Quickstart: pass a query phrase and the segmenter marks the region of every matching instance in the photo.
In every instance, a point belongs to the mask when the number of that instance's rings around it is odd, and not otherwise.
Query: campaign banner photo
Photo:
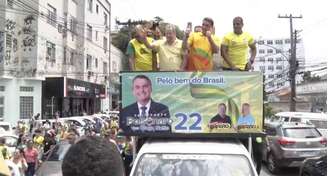
[[[121,72],[121,103],[119,124],[124,133],[129,134],[146,134],[161,133],[165,134],[178,133],[198,133],[202,134],[217,133],[258,133],[262,132],[263,124],[263,75],[259,72]]]

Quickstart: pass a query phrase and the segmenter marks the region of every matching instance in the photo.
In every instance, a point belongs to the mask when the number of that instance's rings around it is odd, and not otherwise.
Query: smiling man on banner
[[[147,76],[143,75],[136,75],[132,81],[133,85],[132,86],[132,92],[136,99],[135,103],[129,105],[122,109],[120,119],[120,126],[124,132],[171,132],[170,119],[170,113],[168,108],[166,105],[156,102],[151,98],[152,86],[151,80]]]

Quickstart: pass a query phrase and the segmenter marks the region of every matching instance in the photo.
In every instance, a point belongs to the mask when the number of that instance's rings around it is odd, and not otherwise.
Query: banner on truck
[[[167,134],[178,133],[187,134],[194,133],[198,134],[223,133],[258,133],[262,132],[263,124],[263,77],[261,73],[257,72],[121,72],[121,96],[120,119],[120,128],[127,134]]]

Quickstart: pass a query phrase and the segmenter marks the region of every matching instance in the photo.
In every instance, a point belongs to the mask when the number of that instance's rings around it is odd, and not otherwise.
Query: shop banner
[[[121,72],[121,96],[120,127],[125,134],[135,135],[146,134],[168,134],[177,133],[188,134],[193,133],[197,134],[236,133],[261,133],[263,125],[263,77],[261,73],[257,72]]]

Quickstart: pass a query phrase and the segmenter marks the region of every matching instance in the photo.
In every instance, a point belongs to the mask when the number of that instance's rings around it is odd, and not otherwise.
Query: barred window
[[[21,96],[20,99],[20,118],[23,119],[29,119],[30,117],[33,113],[33,97],[31,96]]]
[[[0,118],[3,118],[4,116],[4,97],[2,97],[4,96],[0,97]]]
[[[20,89],[21,92],[33,92],[34,88],[32,87],[21,86]]]
[[[56,12],[56,8],[55,8],[49,4],[48,5],[48,9],[47,7],[48,11],[47,22],[52,25],[55,26],[56,26],[57,15]]]
[[[5,86],[0,86],[0,92],[4,92],[5,90]]]

